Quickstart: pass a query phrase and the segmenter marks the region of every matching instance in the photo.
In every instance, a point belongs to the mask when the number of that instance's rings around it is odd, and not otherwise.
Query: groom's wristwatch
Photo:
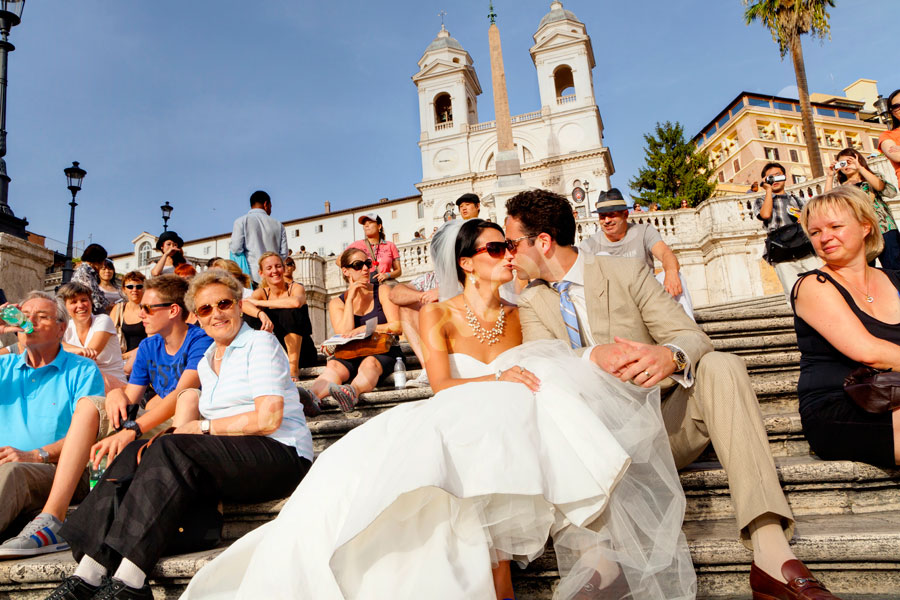
[[[672,358],[675,365],[675,372],[680,373],[684,371],[689,363],[686,354],[679,348],[670,344],[664,344],[663,346],[669,349],[672,353]]]

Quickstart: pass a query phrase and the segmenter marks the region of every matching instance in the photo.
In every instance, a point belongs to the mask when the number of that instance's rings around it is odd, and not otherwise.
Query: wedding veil
[[[430,248],[431,257],[439,291],[439,298],[441,302],[456,296],[461,293],[462,289],[458,281],[456,267],[455,246],[458,233],[465,221],[455,219],[444,223],[432,237]]]

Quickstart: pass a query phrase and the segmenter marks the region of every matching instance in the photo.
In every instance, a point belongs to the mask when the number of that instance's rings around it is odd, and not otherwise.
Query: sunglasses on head
[[[207,304],[197,307],[195,311],[198,317],[205,317],[209,315],[213,312],[214,307],[216,307],[223,312],[230,310],[234,306],[236,301],[230,298],[220,300],[213,305]]]
[[[488,242],[483,246],[475,250],[473,256],[485,252],[487,252],[491,258],[502,258],[505,254],[507,250],[514,254],[516,249],[516,244],[509,240],[505,240],[501,241]]]
[[[360,260],[354,261],[348,264],[346,267],[355,270],[361,270],[364,266],[367,268],[371,268],[372,264],[372,259],[367,259],[365,260]]]
[[[140,290],[144,288],[144,284],[126,284],[123,286],[125,289],[132,290]]]

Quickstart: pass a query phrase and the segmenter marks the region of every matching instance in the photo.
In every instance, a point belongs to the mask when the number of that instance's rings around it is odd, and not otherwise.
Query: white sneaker
[[[57,534],[63,523],[55,517],[47,513],[41,513],[25,526],[19,535],[4,542],[0,547],[0,559],[30,556],[67,550],[70,546]]]
[[[423,387],[428,387],[430,384],[427,374],[426,369],[422,369],[419,376],[415,379],[407,382],[406,387],[412,388]]]

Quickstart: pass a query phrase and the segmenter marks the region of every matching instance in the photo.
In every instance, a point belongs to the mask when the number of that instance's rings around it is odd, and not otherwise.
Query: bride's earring
[[[473,274],[475,273],[470,273],[469,276],[469,280],[472,285],[476,285],[478,281],[477,277]]]

